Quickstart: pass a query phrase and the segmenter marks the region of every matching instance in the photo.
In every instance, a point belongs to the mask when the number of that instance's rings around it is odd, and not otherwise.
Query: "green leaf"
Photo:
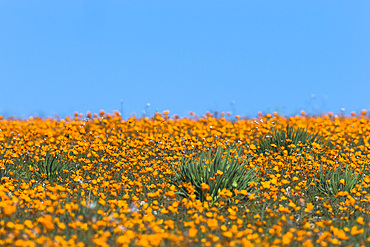
[[[249,184],[253,181],[257,180],[256,175],[257,171],[254,169],[247,169],[246,166],[252,159],[250,156],[245,162],[240,162],[241,150],[236,146],[232,146],[225,150],[223,147],[219,146],[215,151],[213,148],[209,149],[207,155],[204,150],[200,155],[191,158],[185,154],[183,157],[179,158],[179,167],[178,171],[175,171],[175,177],[171,183],[176,185],[176,188],[180,188],[180,184],[189,182],[194,186],[196,198],[204,202],[207,194],[203,192],[201,184],[204,183],[208,184],[210,188],[209,194],[213,199],[213,203],[220,199],[218,193],[225,188],[233,192],[235,189],[240,190],[244,189],[250,191]],[[190,191],[182,187],[180,195],[186,197],[190,196]],[[219,170],[224,173],[220,176],[215,174]],[[216,183],[210,180],[211,177],[215,177]]]

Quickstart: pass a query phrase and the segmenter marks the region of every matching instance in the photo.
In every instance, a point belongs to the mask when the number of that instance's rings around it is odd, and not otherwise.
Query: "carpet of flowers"
[[[349,116],[336,116],[331,113],[319,116],[300,115],[289,117],[282,117],[275,113],[248,119],[208,113],[200,118],[192,113],[190,118],[170,117],[168,111],[157,113],[152,117],[122,119],[118,112],[107,114],[102,111],[98,114],[80,114],[62,119],[43,119],[36,117],[23,120],[0,118],[0,246],[370,246],[370,156],[369,152],[370,124],[369,114],[365,111]],[[252,158],[246,165],[248,169],[259,168],[255,180],[248,185],[252,190],[231,191],[225,188],[219,191],[219,201],[213,202],[212,196],[206,196],[205,200],[199,201],[191,184],[174,185],[173,180],[182,157],[200,153],[212,147],[222,146],[226,148],[236,144],[244,149],[240,159]],[[270,137],[271,129],[282,129],[289,125],[298,128],[303,128],[324,138],[330,145],[321,145],[315,142],[308,146],[291,144],[292,152],[258,152],[258,139]],[[345,186],[348,181],[339,175],[331,180],[320,181],[319,173],[330,173],[334,168],[351,170],[351,174],[357,174],[353,188],[332,193],[333,186]],[[178,193],[179,185],[194,192],[185,197]],[[210,183],[202,183],[202,189],[206,194]],[[217,171],[214,177],[222,175],[222,171]],[[234,196],[244,194],[244,200]]]

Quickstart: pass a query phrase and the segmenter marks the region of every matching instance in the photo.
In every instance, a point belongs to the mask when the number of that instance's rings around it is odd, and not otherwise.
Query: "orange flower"
[[[332,227],[331,226],[332,233],[333,231],[334,236],[338,237],[340,239],[344,240],[348,240],[349,238],[350,237],[346,236],[345,231],[343,229],[339,229]]]
[[[222,176],[223,174],[223,172],[219,170],[217,170],[217,172],[213,175],[217,176],[216,175]]]
[[[284,179],[280,181],[282,182],[281,183],[285,185],[288,184],[290,184],[290,181],[285,179]]]
[[[262,188],[266,190],[269,189],[270,189],[271,181],[264,181],[266,182],[261,182],[262,186]]]
[[[207,219],[207,223],[208,227],[212,230],[216,230],[218,227],[218,220],[216,219],[214,219],[210,218],[212,219]]]
[[[162,240],[162,237],[160,235],[156,234],[151,234],[153,235],[148,235],[147,237],[149,242],[151,246],[159,246]]]
[[[47,230],[51,230],[54,229],[53,218],[51,215],[45,215],[41,217],[38,220],[38,222],[42,224]]]
[[[167,220],[164,222],[167,227],[172,230],[174,229],[174,224],[175,224],[173,220]]]
[[[227,198],[231,198],[233,194],[231,191],[225,188],[218,194],[221,196],[221,197],[227,199]]]
[[[354,236],[361,234],[365,233],[364,232],[364,229],[357,229],[357,226],[356,225],[352,227],[351,230],[350,234]]]
[[[245,196],[249,194],[248,193],[246,190],[242,190],[240,191],[239,192],[239,193]]]
[[[120,236],[116,239],[116,243],[122,245],[126,245],[124,244],[128,245],[135,236],[135,233],[131,230],[127,230],[125,234]]]
[[[287,233],[283,235],[282,242],[283,246],[286,246],[290,244],[292,240],[293,236],[293,233],[291,232],[287,232]]]
[[[314,207],[315,206],[311,203],[307,203],[306,207],[304,211],[304,212],[309,213],[313,211]]]
[[[196,237],[198,230],[194,228],[190,228],[189,231],[189,237],[193,238]]]
[[[361,216],[357,218],[356,222],[361,225],[364,225],[364,221],[363,216],[362,218]]]
[[[336,197],[345,196],[349,195],[348,191],[340,191],[334,196]]]
[[[201,186],[202,186],[202,190],[206,192],[207,190],[208,192],[210,188],[208,184],[204,183],[202,183]]]
[[[227,232],[223,232],[222,235],[227,238],[232,238],[233,234],[231,231],[225,231]]]
[[[17,208],[16,205],[12,204],[13,205],[6,205],[3,209],[4,215],[8,215],[7,216],[11,215],[15,213]]]

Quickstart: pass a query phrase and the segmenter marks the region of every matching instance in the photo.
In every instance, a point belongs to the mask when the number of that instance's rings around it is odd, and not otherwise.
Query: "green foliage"
[[[226,150],[220,146],[215,150],[211,149],[206,153],[204,150],[200,155],[193,156],[192,154],[179,158],[179,172],[174,169],[175,173],[175,178],[170,182],[178,188],[178,194],[184,197],[188,197],[192,194],[190,189],[183,186],[182,183],[189,183],[194,186],[196,198],[203,202],[206,200],[207,195],[212,196],[212,203],[218,201],[220,196],[219,192],[225,189],[232,191],[235,197],[234,190],[242,190],[251,191],[250,184],[252,181],[256,181],[257,169],[247,169],[246,166],[252,158],[249,158],[243,162],[239,159],[243,151],[237,147],[230,147]],[[202,184],[205,184],[209,186],[209,191],[202,190]]]
[[[0,179],[2,179],[4,177],[9,177],[10,165],[7,161],[5,157],[5,156],[7,149],[5,149],[3,153],[0,156],[0,160],[4,160],[4,163],[2,167],[0,165]]]
[[[10,164],[6,163],[5,162],[4,167],[1,167],[0,170],[0,183],[4,182],[3,181],[3,178],[9,178],[10,176],[9,172],[10,170]]]
[[[58,155],[56,154],[52,155],[50,151],[48,151],[43,159],[40,160],[32,164],[35,172],[35,175],[39,178],[44,179],[55,182],[58,180],[61,180],[67,178],[70,171],[74,163],[70,161],[64,161],[63,159],[63,155]]]
[[[257,153],[259,154],[271,151],[274,152],[281,152],[284,150],[286,150],[290,156],[295,150],[298,153],[302,151],[304,145],[308,144],[310,145],[313,143],[320,144],[322,148],[327,145],[327,143],[324,138],[317,134],[313,134],[309,133],[306,129],[298,128],[296,129],[290,126],[287,126],[286,129],[281,129],[277,130],[273,129],[271,135],[264,137],[260,137],[258,142],[256,142],[257,149]]]
[[[355,172],[354,169],[346,167],[343,172],[342,165],[337,166],[339,167],[329,169],[325,171],[321,162],[320,170],[318,174],[313,178],[312,183],[315,185],[311,185],[311,190],[322,194],[326,196],[334,196],[340,191],[345,191],[350,192],[354,188],[356,184],[361,183],[362,178],[360,174]]]

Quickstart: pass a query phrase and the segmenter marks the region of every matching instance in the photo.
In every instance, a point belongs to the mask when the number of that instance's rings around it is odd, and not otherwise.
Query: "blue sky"
[[[156,111],[170,110],[170,115],[189,116],[190,110],[200,115],[208,111],[223,111],[250,117],[255,117],[258,111],[265,113],[276,111],[284,115],[293,115],[303,110],[315,114],[331,111],[338,114],[345,107],[345,114],[370,108],[370,1],[246,1],[190,1],[37,1],[16,1],[0,1],[0,114],[25,118],[31,116],[61,116],[72,115],[76,111],[80,113],[121,110],[121,101],[124,119],[134,114],[140,117],[145,109],[150,116]]]

